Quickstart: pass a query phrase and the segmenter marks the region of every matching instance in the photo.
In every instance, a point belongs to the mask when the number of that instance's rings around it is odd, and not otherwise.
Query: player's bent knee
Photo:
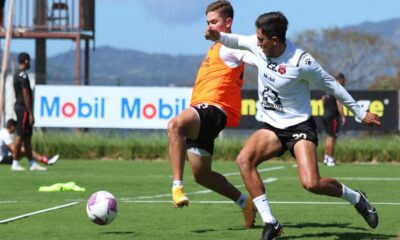
[[[168,122],[167,127],[167,131],[169,136],[174,135],[180,134],[179,133],[182,126],[178,123],[180,122],[175,119],[175,118],[173,119],[172,119]]]
[[[251,157],[249,155],[244,153],[245,152],[240,152],[236,159],[236,162],[239,167],[239,168],[243,169],[241,168],[247,168],[251,166]]]
[[[308,182],[303,182],[302,184],[305,189],[310,192],[317,194],[320,192],[320,187],[317,181],[310,181]]]

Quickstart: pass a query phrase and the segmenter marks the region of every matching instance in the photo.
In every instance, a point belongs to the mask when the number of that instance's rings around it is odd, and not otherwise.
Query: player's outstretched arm
[[[368,112],[367,113],[365,117],[362,121],[363,124],[370,126],[375,126],[380,127],[381,125],[380,119],[379,118],[376,114]]]
[[[210,40],[215,42],[219,40],[220,38],[220,32],[218,30],[212,29],[208,26],[204,34],[205,38],[208,40]]]

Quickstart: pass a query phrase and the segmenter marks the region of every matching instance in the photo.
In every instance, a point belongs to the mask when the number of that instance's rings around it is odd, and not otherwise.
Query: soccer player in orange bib
[[[256,212],[253,202],[229,182],[223,175],[212,170],[211,164],[214,147],[214,140],[225,127],[234,127],[239,125],[241,105],[241,88],[243,83],[244,63],[256,66],[256,57],[248,51],[230,49],[218,43],[211,46],[199,69],[193,90],[190,106],[180,114],[169,121],[168,126],[169,148],[169,157],[171,162],[173,177],[172,196],[175,207],[187,206],[190,202],[183,190],[183,171],[186,154],[191,165],[193,174],[196,182],[232,200],[242,209],[246,227],[252,227]],[[220,0],[210,4],[206,10],[207,27],[223,32],[230,33],[233,19],[234,11],[229,1]]]

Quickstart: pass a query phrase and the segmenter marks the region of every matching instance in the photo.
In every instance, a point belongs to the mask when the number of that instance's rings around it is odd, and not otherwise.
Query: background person
[[[30,68],[30,58],[29,53],[23,52],[18,55],[18,61],[19,65],[18,69],[14,75],[14,80],[13,84],[15,93],[16,100],[14,108],[17,118],[17,124],[15,146],[15,151],[13,151],[13,159],[11,167],[11,170],[16,171],[25,171],[26,169],[21,166],[19,162],[21,155],[21,147],[24,146],[25,155],[28,157],[31,171],[43,171],[48,170],[44,167],[38,165],[33,157],[31,145],[31,141],[33,132],[34,119],[33,112],[33,96],[28,75],[26,71]]]
[[[9,119],[6,124],[6,128],[3,128],[0,132],[0,164],[12,164],[13,158],[13,154],[12,154],[15,150],[15,145],[13,141],[12,136],[15,132],[16,131],[17,123],[14,119]],[[55,164],[58,160],[59,159],[59,155],[58,154],[49,159],[44,155],[42,155],[34,151],[32,151],[33,157],[35,160],[47,165],[51,165]],[[21,155],[25,155],[25,153],[23,149]]]
[[[323,121],[324,129],[327,135],[325,141],[325,148],[324,163],[328,166],[335,166],[336,162],[333,156],[334,155],[335,147],[339,130],[340,125],[344,126],[346,123],[346,118],[343,109],[343,105],[338,101],[334,95],[330,94],[326,94],[322,97],[324,108],[324,114],[322,119]],[[344,87],[345,83],[345,77],[343,73],[339,73],[335,78],[338,83]]]

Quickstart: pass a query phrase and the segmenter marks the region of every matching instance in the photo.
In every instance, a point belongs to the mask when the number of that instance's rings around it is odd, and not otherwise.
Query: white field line
[[[152,199],[166,197],[170,197],[173,195],[171,194],[161,194],[157,195],[147,196],[143,196],[128,198],[120,198],[120,200],[125,201],[127,201],[135,199]],[[198,191],[194,192],[189,192],[185,194],[187,195],[204,194],[214,192],[211,190],[207,189],[205,190]],[[270,183],[278,180],[276,179],[278,178],[268,178],[262,181],[265,183]],[[243,184],[241,185],[235,185],[236,188],[240,188],[245,186]]]
[[[271,201],[268,203],[272,204],[276,204],[297,205],[349,205],[349,203],[345,202],[314,202],[306,201],[308,202],[296,201]],[[172,201],[164,200],[126,200],[121,202],[130,203],[172,203]],[[190,201],[190,203],[207,204],[232,204],[232,201]],[[373,202],[374,205],[400,205],[400,202]]]
[[[152,199],[156,198],[169,197],[173,195],[169,194],[159,194],[157,195],[147,196],[143,196],[128,198],[121,198],[122,201],[126,200],[135,199]],[[286,168],[283,166],[276,166],[278,167],[273,167],[260,169],[257,171],[261,172],[264,172],[278,170]],[[201,191],[185,193],[188,195],[199,194],[203,194],[213,192],[210,190],[203,190]],[[224,176],[229,176],[240,175],[240,173],[238,172],[234,172],[230,173],[226,173],[222,175]],[[245,186],[243,185],[237,185],[239,186],[234,186],[238,188]]]
[[[361,177],[334,177],[337,179],[343,180],[347,180],[364,181],[400,181],[400,178],[383,178],[367,177],[369,178]]]
[[[283,166],[276,166],[278,167],[274,167],[259,169],[258,172],[264,172],[278,170],[286,168]],[[224,176],[229,176],[240,175],[240,172],[231,172],[233,173],[228,173],[222,175]]]
[[[24,218],[34,215],[43,213],[55,210],[72,206],[77,204],[80,202],[75,202],[67,204],[66,204],[54,207],[41,210],[25,214],[11,218],[3,220],[0,220],[0,224],[8,223],[9,222]]]

